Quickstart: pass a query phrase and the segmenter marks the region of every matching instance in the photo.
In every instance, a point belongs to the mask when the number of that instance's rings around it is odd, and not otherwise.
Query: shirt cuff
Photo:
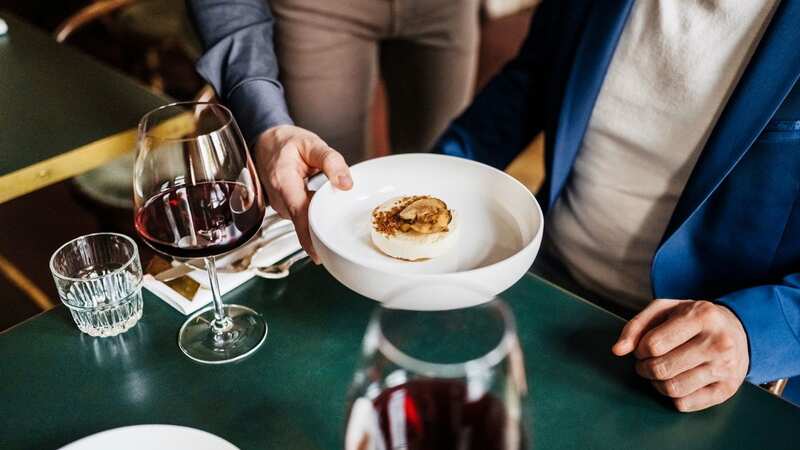
[[[257,137],[264,131],[274,126],[294,123],[289,115],[282,88],[271,80],[257,78],[244,81],[233,88],[227,98],[227,104],[231,109],[240,127],[247,144],[252,147]]]

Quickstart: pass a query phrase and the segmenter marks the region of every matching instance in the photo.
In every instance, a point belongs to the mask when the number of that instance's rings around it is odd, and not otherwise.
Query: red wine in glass
[[[146,114],[139,123],[136,160],[134,166],[134,224],[140,236],[153,249],[179,259],[203,258],[213,299],[212,305],[197,311],[188,318],[178,333],[178,344],[183,353],[194,361],[209,364],[225,364],[244,358],[256,351],[265,341],[268,330],[266,322],[260,314],[245,305],[224,304],[216,270],[216,257],[234,250],[256,235],[262,224],[265,208],[257,174],[246,145],[230,110],[219,104],[199,102],[178,102],[158,108]]]
[[[438,379],[425,379],[411,381],[383,392],[372,401],[386,449],[400,448],[412,450],[510,450],[510,440],[507,428],[510,424],[505,405],[492,394],[486,393],[474,399],[468,398],[467,388],[464,382]],[[513,450],[526,449],[525,437],[519,429],[519,443]]]
[[[220,255],[239,247],[253,237],[259,230],[263,219],[264,209],[263,203],[254,199],[253,191],[241,183],[224,181],[210,181],[192,185],[184,185],[171,188],[149,198],[137,212],[135,218],[135,226],[141,237],[156,250],[179,258],[197,258]]]
[[[419,311],[380,307],[373,313],[363,340],[362,355],[348,395],[350,405],[344,436],[345,450],[523,450],[531,447],[531,438],[525,425],[522,402],[527,388],[522,356],[511,311],[500,299],[494,299],[477,306],[443,310]],[[388,304],[410,296],[423,302],[436,296],[429,282],[406,286],[405,292],[386,300]],[[444,285],[443,288],[458,288],[460,285]]]

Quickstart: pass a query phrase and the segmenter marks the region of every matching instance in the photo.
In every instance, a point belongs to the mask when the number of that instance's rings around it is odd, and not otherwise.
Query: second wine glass
[[[203,258],[208,273],[214,304],[191,315],[179,331],[179,347],[189,358],[203,363],[216,364],[234,361],[249,355],[262,345],[267,335],[267,325],[261,315],[242,305],[223,305],[216,272],[215,258],[242,245],[257,234],[263,220],[265,209],[261,188],[252,162],[243,139],[230,111],[219,104],[196,102],[180,102],[161,107],[145,115],[139,123],[137,154],[134,170],[135,227],[145,242],[157,251],[179,259]]]
[[[349,397],[350,404],[345,435],[345,450],[522,450],[529,447],[530,439],[524,428],[521,401],[526,391],[525,372],[512,314],[502,301],[496,299],[475,307],[443,311],[415,311],[379,308],[371,319],[364,337],[361,363],[355,374]],[[438,292],[462,292],[466,295],[477,295],[460,286],[438,288],[423,284],[409,289],[400,295],[425,299]]]

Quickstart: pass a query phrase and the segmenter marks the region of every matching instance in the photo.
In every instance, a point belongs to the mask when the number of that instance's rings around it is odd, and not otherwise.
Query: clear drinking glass
[[[137,247],[134,241],[125,235],[113,233],[98,233],[79,237],[63,245],[55,251],[50,260],[50,267],[61,301],[68,307],[75,322],[81,331],[90,335],[102,337],[115,336],[133,327],[142,316],[143,305],[141,291],[141,284],[143,275]]]
[[[231,362],[249,355],[262,345],[267,335],[267,325],[263,318],[252,309],[239,305],[223,305],[217,280],[215,258],[244,244],[259,232],[265,211],[263,196],[256,172],[243,139],[230,111],[222,105],[198,102],[182,102],[164,106],[148,113],[140,120],[134,174],[135,225],[139,234],[153,249],[177,259],[204,258],[213,294],[213,305],[190,316],[179,331],[179,347],[189,357],[198,362],[213,364]]]
[[[356,372],[349,396],[350,406],[345,437],[345,450],[431,449],[440,450],[517,450],[527,448],[529,438],[525,433],[521,413],[521,400],[526,390],[524,369],[512,314],[500,299],[479,306],[445,311],[412,311],[381,308],[373,315],[364,337],[362,361]],[[420,287],[413,295],[426,295],[426,287]]]

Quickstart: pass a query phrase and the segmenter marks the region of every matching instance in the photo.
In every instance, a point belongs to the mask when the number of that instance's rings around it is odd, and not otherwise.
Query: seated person
[[[546,138],[546,182],[537,196],[547,213],[541,259],[546,271],[594,297],[640,312],[626,325],[613,349],[615,355],[635,354],[637,373],[648,379],[682,411],[696,411],[730,399],[745,379],[757,383],[800,375],[800,206],[800,84],[800,52],[796,52],[800,2],[718,0],[713,2],[690,2],[627,0],[612,3],[571,0],[544,1],[536,13],[521,51],[442,135],[435,151],[475,159],[502,169],[542,130]],[[293,218],[307,249],[312,250],[307,235],[308,194],[303,179],[321,169],[341,189],[353,185],[344,158],[311,133],[279,127],[272,132],[284,139],[260,162],[271,202],[281,213]]]

